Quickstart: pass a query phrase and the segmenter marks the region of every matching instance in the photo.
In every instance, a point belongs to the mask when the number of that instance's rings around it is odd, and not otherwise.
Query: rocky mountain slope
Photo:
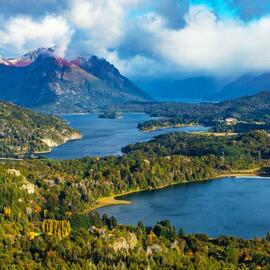
[[[17,104],[47,112],[59,113],[84,112],[98,106],[112,104],[119,104],[132,101],[143,101],[152,100],[149,96],[139,89],[130,81],[126,78],[112,65],[104,59],[100,59],[94,56],[87,58],[79,58],[73,61],[68,61],[54,55],[53,48],[47,49],[42,48],[25,55],[21,59],[1,60],[0,65],[0,99],[10,101]]]
[[[81,138],[81,134],[71,128],[63,121],[58,118],[38,113],[32,111],[7,102],[0,102],[0,157],[10,157],[23,155],[26,153],[46,152],[51,150],[51,148],[64,143],[69,140]]]

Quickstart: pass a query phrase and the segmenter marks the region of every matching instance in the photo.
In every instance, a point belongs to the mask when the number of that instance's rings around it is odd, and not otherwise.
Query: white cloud
[[[160,62],[161,61],[156,61],[156,59],[151,58],[138,54],[134,56],[125,59],[121,59],[116,51],[111,52],[107,51],[105,56],[104,56],[107,60],[115,65],[120,71],[120,72],[126,76],[131,77],[153,77],[158,74],[164,73],[169,70],[168,69],[165,64]]]
[[[69,17],[77,28],[83,30],[85,36],[80,43],[88,52],[94,53],[111,61],[124,73],[130,76],[159,76],[162,72],[162,66],[166,74],[170,68],[172,72],[199,72],[222,75],[227,75],[231,73],[239,73],[270,70],[270,52],[269,48],[270,24],[270,17],[264,17],[257,21],[245,22],[238,19],[220,19],[207,6],[191,6],[188,13],[184,18],[187,24],[181,29],[174,29],[168,25],[167,19],[154,10],[131,16],[127,16],[133,9],[140,8],[143,0],[120,0],[116,1],[106,0],[71,0]],[[121,55],[124,49],[126,55]],[[182,16],[181,9],[178,16]],[[130,40],[137,41],[130,44]]]
[[[2,29],[0,29],[0,49],[7,51],[11,51],[15,54],[21,54],[27,51],[35,49],[39,47],[47,47],[56,45],[57,49],[56,53],[63,57],[70,41],[73,33],[73,31],[70,27],[67,22],[63,17],[59,16],[47,16],[40,20],[33,20],[32,18],[23,16],[19,16],[17,17],[10,18]]]
[[[68,13],[71,20],[76,26],[76,27],[84,29],[87,37],[84,42],[93,53],[102,54],[109,48],[117,47],[122,37],[128,33],[127,20],[128,11],[138,4],[139,0],[120,0],[116,1],[108,0],[70,0],[70,10]]]
[[[238,19],[220,19],[207,6],[191,6],[187,14],[183,18],[183,8],[179,7],[179,11],[174,12],[178,5],[174,5],[175,9],[168,9],[164,14],[154,7],[158,4],[155,0],[66,0],[65,10],[58,10],[60,15],[50,15],[38,19],[22,16],[14,16],[7,20],[0,17],[1,24],[0,29],[0,52],[8,52],[10,56],[24,53],[37,47],[57,45],[59,54],[63,56],[69,44],[70,50],[68,56],[73,51],[72,58],[77,53],[83,51],[96,54],[101,57],[105,57],[118,67],[125,74],[129,76],[159,76],[165,73],[186,72],[221,74],[239,73],[270,70],[270,17],[264,17],[255,21],[245,22]],[[174,28],[168,21],[170,13],[174,15],[174,20],[184,19],[183,27],[179,29],[178,22]],[[164,0],[163,4],[170,5],[166,1]],[[75,33],[72,40],[73,28]],[[179,3],[172,0],[171,3]]]
[[[192,6],[186,18],[187,25],[183,28],[179,30],[168,29],[160,16],[154,14],[145,16],[142,21],[141,26],[148,34],[152,36],[151,46],[153,53],[171,64],[172,66],[180,71],[202,72],[227,74],[233,72],[244,72],[270,70],[270,52],[269,47],[270,43],[269,39],[270,33],[270,17],[266,17],[259,20],[246,23],[236,20],[219,20],[208,8],[201,6]]]
[[[138,20],[140,17],[140,11],[149,6],[149,4],[153,4],[153,0],[119,0],[115,1],[109,0],[70,0],[70,8],[67,14],[70,19],[79,30],[84,32],[84,37],[77,45],[84,48],[84,50],[105,58],[112,63],[124,74],[128,76],[154,76],[154,74],[160,73],[164,65],[153,58],[142,54],[139,47],[146,43],[147,39],[142,32],[138,35]],[[138,52],[134,49],[135,54],[131,53],[130,57],[120,57],[121,53],[120,47],[133,36],[136,40],[146,38],[146,40],[139,40]],[[134,44],[129,44],[132,46],[137,46]],[[129,47],[127,51],[132,50]],[[151,49],[146,49],[151,52]]]

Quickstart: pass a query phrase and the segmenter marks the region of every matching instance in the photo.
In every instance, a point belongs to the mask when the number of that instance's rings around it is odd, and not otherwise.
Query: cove
[[[51,153],[41,155],[54,159],[72,159],[81,158],[87,156],[98,156],[121,155],[121,148],[129,144],[133,144],[138,142],[147,141],[158,135],[176,131],[183,131],[187,132],[204,131],[208,129],[207,127],[195,126],[197,127],[187,127],[164,129],[151,132],[142,132],[137,129],[138,124],[148,120],[156,119],[145,114],[137,113],[127,113],[118,119],[104,119],[98,118],[98,114],[93,114],[71,115],[66,115],[60,116],[65,120],[74,128],[80,131],[83,135],[83,139],[69,142],[53,149]]]
[[[158,221],[169,219],[177,229],[183,228],[186,233],[202,233],[214,237],[222,235],[226,235],[251,239],[255,237],[264,237],[270,229],[270,213],[269,209],[270,203],[270,178],[252,177],[242,177],[240,178],[224,178],[216,180],[177,185],[161,190],[145,191],[124,196],[119,199],[130,200],[132,203],[128,205],[109,206],[95,210],[101,215],[105,213],[116,218],[122,224],[127,224],[136,225],[139,221],[143,221],[145,226],[153,226]]]

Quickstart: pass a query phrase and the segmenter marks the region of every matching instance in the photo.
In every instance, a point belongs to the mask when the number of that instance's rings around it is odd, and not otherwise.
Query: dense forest
[[[138,129],[142,131],[151,131],[166,128],[175,128],[185,126],[194,126],[198,124],[199,123],[188,121],[190,120],[180,117],[176,117],[174,118],[165,118],[153,120],[146,121],[138,124]]]
[[[160,269],[269,269],[270,263],[269,234],[265,239],[245,240],[228,237],[209,238],[205,235],[186,235],[181,229],[178,233],[169,221],[161,221],[151,228],[145,227],[141,222],[136,226],[125,226],[117,224],[115,218],[106,216],[100,217],[91,210],[99,198],[136,190],[163,187],[171,184],[209,179],[224,174],[250,172],[265,173],[270,165],[269,158],[270,138],[266,132],[256,131],[245,134],[224,137],[179,133],[160,136],[149,142],[126,147],[122,157],[86,158],[79,160],[59,161],[45,160],[6,161],[0,163],[0,253],[1,267],[13,269]]]
[[[230,136],[212,136],[207,133],[192,134],[184,133],[174,133],[158,136],[153,140],[149,142],[145,142],[127,146],[121,150],[125,153],[132,153],[140,152],[148,156],[156,156],[160,157],[162,156],[181,155],[195,157],[200,157],[212,155],[216,157],[232,158],[233,159],[245,157],[246,158],[261,160],[262,159],[266,160],[270,158],[270,138],[267,132],[258,130],[247,133],[243,133]]]
[[[186,235],[183,230],[176,231],[169,221],[160,221],[153,227],[145,227],[141,221],[137,226],[124,226],[118,225],[116,220],[105,215],[101,217],[94,213],[85,215],[77,214],[62,220],[57,220],[42,218],[43,214],[37,206],[34,213],[24,213],[19,217],[13,212],[7,211],[0,215],[1,224],[0,235],[0,247],[1,269],[94,269],[98,270],[147,269],[157,270],[162,269],[196,269],[200,270],[211,269],[269,269],[270,262],[269,247],[270,238],[268,234],[264,239],[245,240],[222,236],[214,239],[202,234],[194,235]]]
[[[26,153],[32,153],[48,151],[54,146],[64,143],[66,140],[80,137],[79,133],[71,128],[62,120],[56,117],[33,112],[33,111],[5,102],[0,102],[0,153],[1,157],[11,157],[25,154]]]
[[[229,125],[223,122],[219,122],[221,123],[217,123],[215,126],[211,127],[209,131],[215,133],[241,133],[259,130],[263,130],[269,132],[270,130],[270,125],[269,123],[259,122],[239,122],[232,125]]]

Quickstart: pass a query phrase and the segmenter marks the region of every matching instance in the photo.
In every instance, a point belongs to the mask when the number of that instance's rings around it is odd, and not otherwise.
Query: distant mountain
[[[95,107],[103,105],[118,104],[133,101],[148,101],[152,98],[146,94],[121,74],[115,67],[105,60],[94,56],[87,58],[79,58],[73,61],[68,61],[54,55],[54,48],[41,48],[23,56],[19,59],[6,60],[2,59],[0,63],[0,98],[24,106],[48,112],[60,113],[79,112],[83,112]]]
[[[217,101],[228,100],[238,98],[243,96],[254,95],[260,92],[270,90],[270,73],[266,73],[259,75],[249,74],[245,74],[238,78],[232,81],[228,82],[228,79],[221,80],[214,77],[208,76],[204,76],[192,77],[180,80],[175,81],[163,91],[162,98],[166,98],[168,100],[177,100],[179,101],[188,99],[208,101]]]
[[[198,76],[200,77],[193,77],[181,80],[177,80],[173,82],[166,93],[164,93],[164,97],[168,98],[189,99],[201,99],[207,94],[213,93],[217,91],[217,81],[212,77],[202,76]]]
[[[254,75],[248,74],[244,75],[230,83],[225,86],[224,87],[220,92],[215,95],[212,96],[212,99],[217,100],[226,100],[236,98],[247,95],[253,95],[259,92],[267,90],[270,90],[270,73],[263,73],[265,74],[258,75]]]
[[[64,143],[69,140],[81,138],[81,134],[71,128],[62,120],[56,117],[40,114],[13,104],[6,102],[0,102],[0,157],[9,157],[18,155],[22,155],[26,153],[33,153],[50,151],[52,147],[54,147]]]

